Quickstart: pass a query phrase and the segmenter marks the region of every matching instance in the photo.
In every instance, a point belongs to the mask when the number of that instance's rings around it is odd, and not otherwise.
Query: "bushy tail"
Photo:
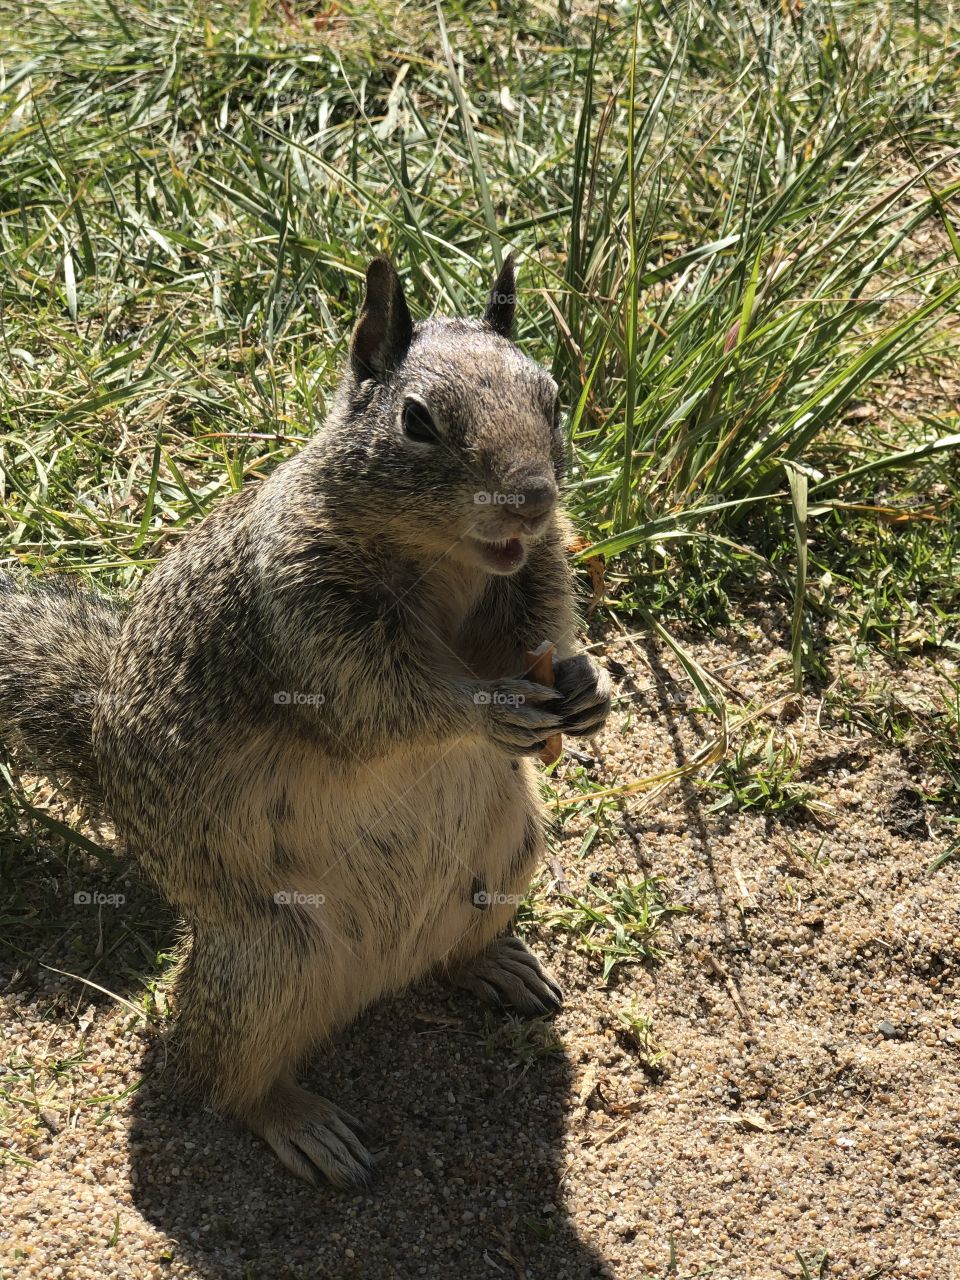
[[[111,652],[117,643],[122,617],[117,607],[105,599],[66,587],[19,589],[10,578],[0,574],[0,734],[9,744],[25,751],[40,767],[71,786],[81,796],[95,805],[100,799],[100,787],[92,749],[92,716]]]

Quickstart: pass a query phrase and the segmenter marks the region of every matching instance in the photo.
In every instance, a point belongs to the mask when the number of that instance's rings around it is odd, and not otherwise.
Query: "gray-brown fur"
[[[606,679],[586,656],[577,655],[565,523],[555,504],[562,457],[552,381],[508,340],[513,308],[512,262],[500,274],[483,320],[435,320],[413,326],[394,269],[379,259],[371,265],[347,370],[330,416],[313,441],[261,483],[224,502],[153,571],[119,630],[97,604],[88,606],[89,628],[73,642],[60,615],[0,595],[0,634],[11,638],[0,664],[0,715],[47,755],[74,688],[95,691],[93,720],[72,716],[87,756],[75,771],[82,783],[96,781],[124,839],[187,922],[188,938],[176,982],[178,1058],[219,1107],[246,1120],[296,1173],[346,1184],[365,1179],[371,1163],[352,1117],[299,1088],[293,1074],[301,1058],[371,1001],[438,969],[481,996],[533,1014],[554,1008],[560,993],[521,942],[502,935],[543,851],[541,804],[533,758],[550,732],[593,733],[610,703]],[[557,692],[524,680],[524,654],[547,638],[558,645]],[[523,495],[523,503],[477,503],[475,494]],[[44,661],[58,693],[40,696]]]
[[[0,575],[0,723],[13,745],[42,760],[48,770],[92,804],[101,803],[98,771],[91,747],[93,713],[110,654],[118,640],[122,619],[120,611],[106,600],[80,592],[67,583],[40,587]]]

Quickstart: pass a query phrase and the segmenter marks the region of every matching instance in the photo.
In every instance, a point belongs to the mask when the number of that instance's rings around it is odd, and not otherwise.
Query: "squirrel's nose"
[[[528,480],[519,490],[518,497],[517,514],[521,519],[529,521],[535,520],[549,513],[556,503],[559,496],[557,485],[552,478],[544,476]]]

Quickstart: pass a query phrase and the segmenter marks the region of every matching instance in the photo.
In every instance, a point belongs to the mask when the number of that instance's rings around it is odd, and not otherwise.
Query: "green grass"
[[[639,1010],[635,1002],[619,1010],[617,1014],[621,1038],[636,1056],[642,1068],[652,1081],[659,1082],[665,1073],[664,1061],[668,1055],[668,1050],[661,1046],[656,1037],[652,1018]]]
[[[868,733],[878,741],[898,750],[904,758],[920,766],[931,781],[923,793],[924,800],[938,812],[948,844],[931,860],[927,870],[928,875],[960,855],[960,681],[936,663],[928,663],[922,694],[914,688],[907,693],[900,691],[890,680],[874,678],[858,683],[846,678],[838,681],[825,701],[825,711],[836,722]]]
[[[642,6],[632,14],[605,8],[572,24],[512,9],[454,8],[444,30],[409,11],[350,5],[333,31],[276,17],[263,6],[96,5],[70,0],[30,7],[31,20],[10,24],[0,139],[4,375],[2,392],[4,508],[18,557],[97,571],[125,585],[198,513],[307,434],[326,403],[367,255],[388,248],[409,277],[418,307],[475,310],[490,271],[508,244],[520,251],[525,289],[521,331],[525,347],[554,366],[570,409],[575,505],[608,551],[631,549],[648,563],[690,540],[748,536],[763,510],[786,507],[785,459],[809,466],[811,506],[823,517],[902,481],[914,452],[956,432],[955,415],[857,441],[843,425],[844,408],[912,360],[936,357],[938,321],[954,310],[960,283],[946,223],[957,185],[940,159],[958,136],[948,105],[959,81],[945,38],[931,18],[890,30],[883,4],[814,4],[795,17],[757,4]],[[926,465],[944,476],[950,463],[933,450]]]
[[[805,1257],[797,1250],[795,1257],[800,1266],[803,1280],[818,1280],[825,1275],[825,1269],[828,1263],[828,1250],[820,1249],[811,1257]]]
[[[751,810],[782,819],[789,816],[801,818],[827,811],[827,807],[813,798],[812,789],[801,780],[802,738],[780,728],[767,728],[743,736],[727,758],[721,762],[707,784],[719,793],[709,807],[712,812]]]
[[[636,881],[619,880],[612,886],[590,883],[583,895],[567,894],[562,905],[543,904],[536,917],[543,926],[569,935],[574,943],[599,963],[604,983],[621,966],[657,962],[663,959],[668,944],[660,934],[670,916],[684,914],[689,908],[668,902],[662,886],[655,876]]]
[[[484,1051],[487,1056],[505,1054],[515,1059],[518,1065],[524,1068],[541,1059],[561,1056],[563,1051],[562,1044],[551,1021],[543,1017],[522,1020],[517,1017],[498,1015],[487,1009],[484,1016]]]

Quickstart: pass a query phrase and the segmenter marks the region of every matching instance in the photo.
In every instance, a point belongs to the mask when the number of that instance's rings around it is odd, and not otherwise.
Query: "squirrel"
[[[0,591],[0,727],[113,820],[119,839],[185,920],[185,938],[173,977],[175,1059],[184,1075],[220,1112],[245,1122],[295,1175],[348,1188],[367,1183],[374,1162],[360,1120],[296,1082],[298,1065],[368,1004],[434,973],[492,1003],[535,1017],[559,1008],[560,989],[523,942],[507,930],[545,848],[544,811],[534,759],[551,734],[594,735],[610,713],[610,677],[578,647],[567,519],[559,508],[564,451],[557,384],[513,343],[515,276],[512,254],[494,282],[482,317],[412,320],[397,271],[385,257],[372,260],[345,370],[326,420],[302,451],[216,506],[150,573],[128,609],[77,591],[16,587],[8,577]],[[547,637],[557,646],[553,689],[527,678],[527,655]]]

